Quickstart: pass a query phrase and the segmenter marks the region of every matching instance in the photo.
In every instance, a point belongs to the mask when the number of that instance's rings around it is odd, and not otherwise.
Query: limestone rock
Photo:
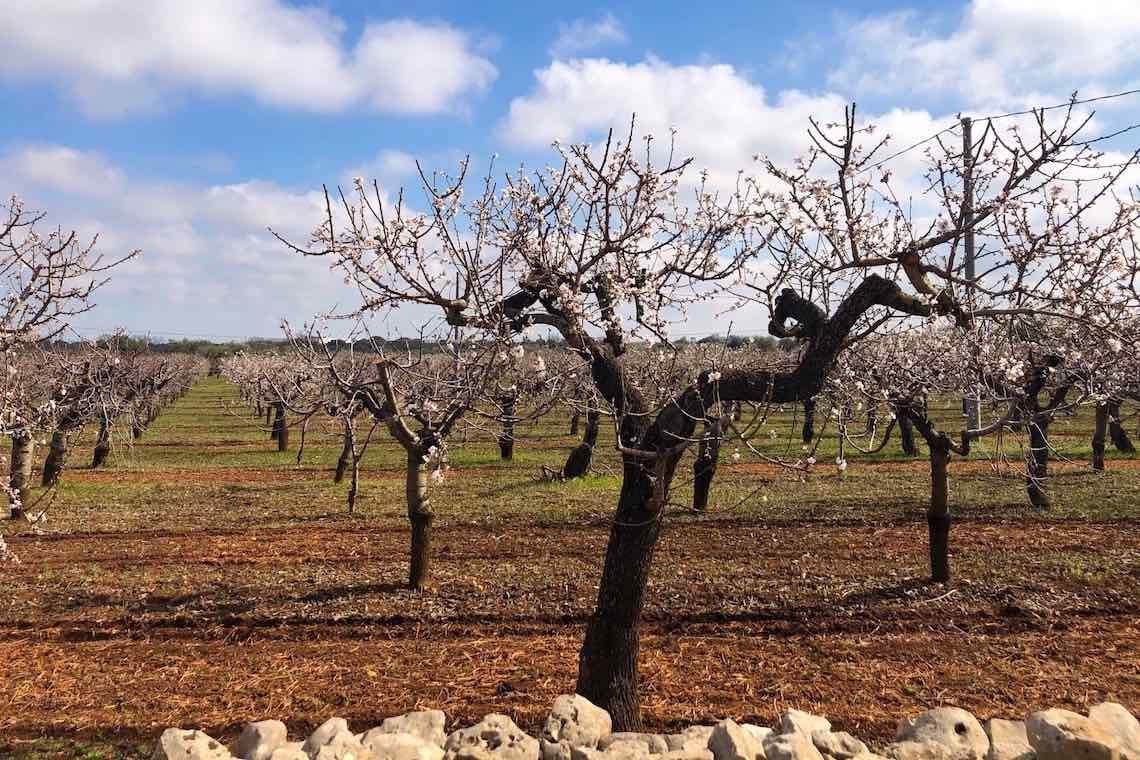
[[[245,724],[240,735],[236,748],[236,756],[245,760],[268,760],[275,750],[287,742],[287,728],[281,721],[273,720],[264,720]]]
[[[380,733],[397,734],[410,734],[439,747],[443,748],[446,738],[445,728],[446,722],[446,714],[439,710],[429,710],[427,711],[414,711],[398,716],[386,718],[377,729]]]
[[[831,723],[825,718],[795,709],[790,709],[780,715],[780,734],[800,733],[810,738],[814,731],[831,731]]]
[[[984,725],[984,729],[990,741],[990,749],[986,760],[1034,760],[1036,754],[1029,742],[1024,722],[1018,721],[1011,721],[994,718],[987,721]]]
[[[152,755],[152,760],[228,760],[232,757],[226,747],[201,731],[170,728],[162,733]]]
[[[540,743],[543,760],[570,760],[570,747],[597,748],[600,740],[610,735],[613,727],[609,713],[579,695],[561,695],[556,699],[545,725]]]
[[[666,743],[670,751],[692,751],[707,750],[709,741],[714,730],[714,726],[690,726],[680,733],[665,736]]]
[[[762,743],[774,732],[771,728],[764,727],[753,724],[741,724],[742,728]]]
[[[766,757],[763,743],[751,733],[732,720],[728,719],[717,724],[713,729],[708,740],[707,747],[712,753],[716,760],[753,760]]]
[[[631,732],[616,732],[599,739],[597,747],[605,752],[611,744],[620,741],[628,741],[639,742],[645,745],[650,754],[664,754],[670,750],[669,744],[663,735],[658,734]]]
[[[361,745],[370,752],[375,760],[442,760],[444,752],[439,745],[420,736],[409,733],[389,732],[383,725],[366,732],[361,738]]]
[[[770,735],[763,745],[767,760],[823,760],[823,756],[815,746],[809,734],[796,730],[788,732]]]
[[[472,748],[485,751],[486,755],[497,760],[537,760],[539,753],[539,741],[525,734],[508,716],[497,714],[489,714],[479,723],[468,728],[455,731],[446,740],[444,749],[447,760],[477,760],[472,754],[481,756],[482,752],[471,753]]]
[[[868,754],[868,748],[864,743],[848,733],[817,730],[811,733],[812,742],[819,752],[837,760],[849,760],[862,754]]]
[[[1089,710],[1089,719],[1115,736],[1119,742],[1122,760],[1140,760],[1140,721],[1119,704],[1110,702],[1106,702],[1095,706]]]
[[[953,749],[933,742],[917,741],[905,741],[891,744],[886,749],[887,756],[893,760],[955,760],[958,756]]]
[[[302,750],[311,757],[315,756],[319,748],[327,744],[335,736],[342,733],[349,733],[348,723],[344,718],[334,717],[326,721],[309,735],[303,744]]]
[[[1114,735],[1092,720],[1076,713],[1060,709],[1053,709],[1032,714],[1026,724],[1029,741],[1036,752],[1038,760],[1121,760],[1120,744]]]
[[[269,755],[269,760],[309,760],[309,756],[303,751],[303,742],[289,742],[278,747]]]
[[[939,707],[899,723],[895,741],[902,743],[934,744],[952,751],[946,756],[954,760],[985,760],[989,750],[989,740],[982,727],[973,715],[962,709],[950,707]],[[918,751],[911,748],[911,752]]]
[[[314,760],[371,760],[370,755],[356,736],[346,730],[335,734],[328,739],[326,743],[316,748],[315,752],[310,751],[310,757]]]

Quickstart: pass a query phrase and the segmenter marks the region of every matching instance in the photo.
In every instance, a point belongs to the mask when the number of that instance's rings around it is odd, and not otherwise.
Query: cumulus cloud
[[[324,197],[317,191],[299,191],[267,181],[199,185],[132,177],[97,153],[61,146],[35,145],[14,148],[0,155],[0,173],[10,188],[18,188],[29,207],[49,212],[48,223],[78,230],[85,236],[99,234],[98,249],[110,257],[139,247],[144,254],[114,271],[111,284],[98,294],[99,308],[80,322],[95,331],[122,325],[135,331],[192,330],[219,335],[276,335],[281,317],[298,324],[338,304],[342,308],[355,305],[357,296],[323,260],[304,257],[289,251],[268,232],[267,225],[302,245],[324,214]],[[105,182],[108,192],[95,192]]]
[[[449,25],[404,19],[367,23],[353,46],[347,43],[345,22],[317,6],[294,7],[280,0],[151,0],[142,4],[131,0],[79,3],[68,0],[11,0],[0,17],[0,76],[21,81],[47,81],[59,84],[90,115],[114,117],[142,109],[160,108],[185,92],[248,95],[267,105],[319,112],[338,112],[358,105],[398,114],[433,114],[461,108],[467,96],[485,90],[497,75],[496,67],[480,53],[477,39]]]
[[[1140,74],[1140,4],[1130,0],[1101,0],[1092,6],[1067,0],[974,0],[947,31],[937,32],[938,24],[928,16],[911,11],[872,16],[848,24],[839,36],[841,64],[830,74],[830,85],[850,91],[920,98],[951,95],[966,106],[1026,106],[1068,95],[1075,87],[1096,90],[1114,80],[1135,81]]]
[[[606,13],[596,19],[579,19],[559,25],[559,34],[548,51],[553,58],[563,58],[578,55],[608,45],[623,44],[627,39],[626,31],[620,21],[611,13]]]
[[[806,149],[808,118],[814,116],[829,121],[841,118],[847,101],[834,93],[811,94],[791,89],[772,95],[729,64],[675,65],[653,57],[635,64],[599,59],[555,61],[537,73],[533,92],[513,100],[501,129],[506,139],[523,148],[542,148],[554,141],[586,141],[595,139],[609,128],[624,129],[634,113],[639,130],[665,139],[675,127],[679,151],[710,171],[713,181],[724,185],[733,182],[739,169],[750,170],[754,154],[763,154],[778,162],[788,161]],[[897,110],[869,117],[891,134],[896,144],[925,137],[945,124],[924,111]]]

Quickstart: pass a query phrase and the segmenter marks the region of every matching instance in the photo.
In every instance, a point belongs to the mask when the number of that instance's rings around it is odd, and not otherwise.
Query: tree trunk
[[[430,571],[430,549],[431,527],[434,516],[427,494],[427,474],[424,468],[423,453],[417,448],[408,452],[408,460],[406,478],[406,495],[408,515],[411,526],[411,544],[409,578],[409,587],[415,590],[423,590]]]
[[[1095,414],[1094,431],[1091,443],[1092,453],[1092,466],[1094,470],[1101,471],[1105,470],[1105,462],[1104,458],[1106,443],[1109,413],[1107,403],[1098,403],[1095,408]]]
[[[100,419],[99,430],[93,453],[92,464],[93,469],[101,467],[105,462],[111,451],[110,430],[110,422],[107,416],[103,415]]]
[[[1027,421],[1030,448],[1028,465],[1027,492],[1031,505],[1036,508],[1044,510],[1049,508],[1051,504],[1050,499],[1046,491],[1046,482],[1048,478],[1048,421],[1039,418]]]
[[[661,530],[661,502],[653,507],[653,488],[650,477],[637,461],[627,460],[618,507],[611,529],[595,611],[589,619],[580,655],[576,692],[609,711],[615,731],[635,731],[640,729],[638,660],[639,650],[639,625],[645,599],[646,586],[657,540]]]
[[[502,412],[502,429],[498,441],[502,460],[508,461],[513,459],[515,414],[517,402],[517,395],[511,394],[501,398]]]
[[[274,406],[273,404],[268,404],[265,409],[265,423],[268,427],[272,425]],[[271,426],[271,439],[276,440],[276,431]]]
[[[12,434],[12,440],[9,484],[14,496],[18,498],[19,506],[13,500],[10,504],[10,517],[14,519],[22,517],[28,501],[31,475],[34,439],[28,431],[18,430]]]
[[[720,418],[714,418],[706,421],[705,430],[699,442],[698,453],[693,464],[693,511],[702,512],[707,510],[709,495],[717,467],[721,442],[722,424]]]
[[[355,507],[359,492],[360,458],[355,451],[355,437],[353,433],[351,448],[352,452],[351,459],[351,473],[350,484],[347,496],[347,507],[349,515],[353,515],[355,511]]]
[[[951,578],[949,559],[949,542],[951,523],[948,494],[948,467],[950,459],[949,441],[943,436],[938,436],[934,441],[928,441],[931,475],[931,495],[927,518],[928,523],[931,578],[933,582],[948,583]]]
[[[47,487],[55,486],[58,482],[65,465],[68,453],[68,432],[58,428],[53,434],[49,448],[49,451],[44,463],[41,481],[42,486]]]
[[[288,450],[289,436],[289,429],[287,424],[285,403],[282,401],[273,402],[272,409],[274,412],[274,417],[272,429],[272,434],[273,440],[276,440],[278,445],[277,449],[282,452]]]
[[[334,476],[334,483],[338,483],[342,482],[343,478],[354,455],[354,439],[352,422],[347,422],[345,425],[344,441],[340,455],[338,459]]]
[[[918,450],[914,434],[914,429],[912,421],[903,414],[898,414],[897,417],[900,436],[900,442],[903,453],[908,456],[917,456]]]
[[[586,413],[586,430],[582,442],[570,452],[562,472],[562,479],[567,480],[585,476],[589,471],[592,461],[592,455],[597,442],[600,420],[600,411],[590,406]]]
[[[1120,406],[1120,402],[1111,402],[1108,404],[1109,426],[1109,434],[1114,446],[1119,452],[1126,453],[1134,453],[1135,449],[1122,423]]]
[[[801,434],[802,443],[809,444],[814,440],[814,415],[816,403],[814,399],[803,400],[804,417]]]
[[[579,435],[580,422],[582,414],[579,410],[575,409],[572,414],[570,421],[569,435],[575,437]]]

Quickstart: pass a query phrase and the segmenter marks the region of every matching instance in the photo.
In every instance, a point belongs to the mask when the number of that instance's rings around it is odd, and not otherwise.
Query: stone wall
[[[900,722],[894,743],[873,749],[849,733],[834,731],[826,718],[795,710],[784,713],[775,728],[725,721],[709,726],[694,726],[675,734],[612,733],[610,715],[578,695],[565,695],[557,699],[540,737],[527,736],[508,716],[491,714],[477,724],[445,733],[446,717],[439,711],[414,712],[384,720],[381,725],[355,734],[343,718],[331,718],[304,739],[290,741],[284,724],[270,719],[246,725],[233,751],[199,731],[172,728],[161,734],[153,760],[402,760],[1088,760],[1140,760],[1140,722],[1122,706],[1111,702],[1095,706],[1086,716],[1060,709],[1037,712],[1024,721],[992,719],[982,725],[971,713],[952,707],[937,708]]]

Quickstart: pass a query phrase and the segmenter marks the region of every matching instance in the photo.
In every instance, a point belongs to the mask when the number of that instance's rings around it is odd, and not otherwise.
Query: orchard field
[[[22,758],[146,755],[162,728],[185,724],[231,741],[244,721],[279,715],[299,732],[337,714],[362,725],[418,707],[443,709],[457,723],[501,711],[535,732],[554,698],[574,683],[583,628],[593,604],[621,475],[611,420],[604,420],[592,474],[575,482],[543,482],[540,467],[558,468],[576,441],[559,411],[517,427],[514,461],[502,462],[493,435],[485,429],[453,434],[447,479],[430,490],[436,516],[431,583],[422,593],[406,588],[408,540],[403,453],[389,438],[377,435],[362,461],[361,491],[354,515],[345,513],[345,485],[331,482],[341,440],[314,420],[298,464],[299,429],[282,453],[226,380],[209,376],[164,411],[132,449],[118,444],[107,466],[89,470],[90,430],[80,439],[43,524],[15,526],[7,541],[21,562],[6,569],[0,605],[0,756]],[[642,711],[647,726],[664,728],[734,716],[767,725],[787,706],[828,715],[837,727],[865,737],[890,739],[895,717],[950,703],[979,715],[1022,715],[1049,704],[1081,710],[1104,699],[1140,706],[1140,467],[1110,449],[1105,473],[1090,470],[1091,408],[1055,422],[1049,440],[1063,458],[1052,463],[1050,510],[1032,510],[1025,497],[1024,461],[1003,466],[987,455],[951,462],[954,584],[928,584],[926,511],[930,495],[927,457],[905,458],[894,441],[873,456],[854,456],[843,474],[834,465],[834,437],[824,436],[813,473],[769,465],[748,452],[734,462],[726,445],[707,514],[691,513],[691,455],[682,460],[650,580],[641,647]],[[763,443],[776,454],[800,448],[787,412],[768,425],[781,434]]]

